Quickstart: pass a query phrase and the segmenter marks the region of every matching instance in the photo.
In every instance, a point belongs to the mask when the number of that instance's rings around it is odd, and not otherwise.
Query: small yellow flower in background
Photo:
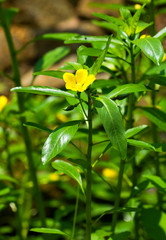
[[[144,34],[140,36],[140,40],[141,39],[148,37],[151,37],[151,35],[148,35]]]
[[[88,75],[88,71],[85,69],[80,69],[76,71],[75,75],[71,73],[64,73],[63,78],[66,84],[66,86],[65,84],[66,89],[70,89],[70,90],[82,92],[86,90],[94,81],[96,79],[94,75],[92,74]]]
[[[0,112],[1,112],[3,108],[4,108],[8,101],[7,97],[3,95],[1,96],[0,97]]]
[[[141,5],[139,4],[135,4],[134,7],[137,11],[138,10],[141,8]]]
[[[57,119],[63,122],[66,122],[68,119],[68,117],[61,113],[58,113],[57,115]]]
[[[59,179],[59,175],[55,173],[50,173],[49,175],[49,179],[52,181],[58,181]]]
[[[117,178],[118,174],[118,172],[117,171],[113,169],[105,168],[105,170],[104,168],[102,172],[104,176],[108,178],[113,179]]]
[[[163,63],[166,59],[166,54],[165,52],[162,60]]]

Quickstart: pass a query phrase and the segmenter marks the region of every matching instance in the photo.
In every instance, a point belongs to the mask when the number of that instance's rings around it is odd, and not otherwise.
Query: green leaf
[[[63,235],[67,237],[70,237],[68,234],[58,229],[44,228],[31,228],[30,231],[41,233],[50,234],[54,234]]]
[[[141,108],[144,112],[144,113],[148,118],[150,120],[161,129],[164,131],[166,131],[166,113],[160,110],[160,109],[149,107],[141,107]]]
[[[131,233],[128,231],[123,231],[125,232],[115,233],[113,237],[107,240],[128,240]]]
[[[143,177],[151,181],[151,183],[157,187],[160,191],[166,193],[166,182],[165,182],[160,178],[162,177],[149,175],[144,175]]]
[[[139,133],[148,128],[148,126],[146,125],[140,125],[142,126],[135,127],[127,130],[126,133],[126,137],[129,138],[133,137],[134,136]]]
[[[127,8],[123,7],[120,8],[120,13],[123,19],[126,21],[133,16],[131,14],[130,12]]]
[[[161,40],[166,36],[166,27],[165,27],[161,29],[158,33],[153,36],[153,37],[158,39]]]
[[[100,69],[101,66],[107,53],[111,39],[111,35],[108,39],[108,40],[104,49],[101,54],[97,59],[92,66],[89,71],[89,75],[90,74],[96,75]]]
[[[4,181],[2,180],[6,181],[10,181],[14,183],[18,184],[18,181],[12,177],[8,176],[9,175],[0,174],[0,181]]]
[[[93,15],[102,19],[106,21],[111,23],[112,24],[113,24],[119,28],[125,28],[126,27],[126,23],[125,23],[120,19],[106,15],[107,14],[98,13],[94,13]]]
[[[127,143],[126,139],[125,132],[121,115],[117,106],[114,101],[103,96],[100,97],[95,99],[94,103],[101,120],[102,123],[107,134],[111,141],[113,146],[116,147],[119,152],[122,159],[126,159],[127,151]]]
[[[146,38],[134,40],[133,43],[141,49],[144,54],[156,64],[159,65],[162,61],[164,54],[164,50],[162,45],[159,39],[154,38],[150,37],[144,37]]]
[[[8,26],[10,25],[13,18],[19,11],[17,8],[9,8],[7,9],[3,9],[4,14],[6,19],[6,24],[7,22]]]
[[[42,75],[49,76],[61,79],[63,79],[63,76],[64,72],[62,71],[48,70],[46,71],[36,72],[32,74],[36,76],[37,75]]]
[[[92,23],[98,26],[111,30],[116,32],[117,30],[117,28],[115,24],[111,24],[110,22],[102,21],[93,20]]]
[[[37,123],[31,122],[27,122],[22,125],[27,126],[28,126],[39,129],[40,130],[42,130],[46,132],[51,133],[52,131],[52,130],[48,128]]]
[[[132,30],[132,34],[134,34],[136,31],[137,26],[142,12],[144,7],[145,7],[146,4],[143,4],[140,9],[136,11],[132,18],[131,22],[130,22]]]
[[[78,172],[78,168],[69,163],[62,160],[57,160],[52,163],[53,168],[55,168],[59,173],[63,173],[74,179],[80,186],[83,193],[84,193],[83,185],[80,173]]]
[[[75,98],[77,97],[73,94],[69,93],[70,92],[60,90],[55,88],[40,86],[32,86],[28,87],[16,87],[11,89],[12,92],[22,92],[35,94],[48,95],[57,96],[66,97],[70,97]]]
[[[86,49],[88,48],[83,45],[81,45],[77,50],[77,62],[81,64],[82,65],[84,65],[86,63],[87,57],[87,56],[82,55],[81,52],[85,49]]]
[[[143,141],[132,139],[127,139],[128,144],[133,146],[149,150],[153,151],[157,151],[157,149],[151,144]]]
[[[49,136],[44,144],[42,151],[42,160],[43,164],[47,163],[49,161],[63,150],[70,141],[73,138],[77,131],[80,123],[82,121],[70,121],[72,122],[68,122],[61,125],[52,132]]]
[[[46,53],[43,57],[39,59],[34,68],[34,72],[41,71],[45,69],[46,69],[51,66],[62,58],[66,56],[70,51],[71,50],[67,47],[59,47]]]
[[[141,21],[139,21],[137,25],[135,33],[136,33],[136,34],[141,32],[145,29],[154,24],[152,23],[154,22],[148,23]]]
[[[72,37],[65,41],[66,44],[77,43],[89,43],[104,42],[106,43],[108,40],[108,36],[95,36],[81,35],[83,36]],[[122,45],[122,44],[118,39],[114,38],[112,38],[111,41],[112,42]]]
[[[142,223],[143,228],[144,226],[144,232],[146,229],[146,233],[147,239],[157,240],[162,239],[162,240],[166,240],[166,230],[165,226],[166,220],[166,215],[165,213],[158,210],[153,207],[154,208],[143,209],[141,215],[140,219]]]
[[[126,84],[119,86],[110,92],[107,96],[109,98],[117,97],[118,95],[125,94],[134,93],[143,91],[143,92],[148,90],[150,89],[147,89],[144,85],[140,84]]]

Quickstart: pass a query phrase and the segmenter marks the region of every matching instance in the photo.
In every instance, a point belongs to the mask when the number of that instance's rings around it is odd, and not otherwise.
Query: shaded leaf
[[[128,144],[133,146],[149,150],[153,151],[157,151],[157,149],[151,144],[143,141],[132,139],[127,139]]]
[[[35,65],[34,70],[34,72],[41,71],[45,69],[46,69],[51,66],[58,61],[67,55],[70,51],[71,50],[67,47],[57,47],[59,48],[55,48],[55,49],[48,52],[41,58],[39,59]]]
[[[52,130],[48,128],[37,123],[31,122],[27,122],[22,125],[27,126],[28,126],[39,129],[40,130],[47,131],[45,132],[51,133],[52,131]]]
[[[33,75],[36,75],[34,76],[38,75],[42,75],[54,77],[58,78],[63,79],[63,76],[64,72],[62,71],[48,70],[46,71],[42,71],[33,73]]]
[[[166,182],[161,179],[162,178],[158,176],[148,175],[144,175],[143,177],[151,181],[151,183],[157,187],[160,191],[166,193]]]
[[[141,107],[141,108],[144,112],[145,115],[155,124],[161,129],[164,131],[166,131],[166,113],[160,110],[160,109],[149,107]]]

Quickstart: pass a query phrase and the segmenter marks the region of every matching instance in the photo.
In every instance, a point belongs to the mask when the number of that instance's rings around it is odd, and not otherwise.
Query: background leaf
[[[70,51],[71,50],[67,47],[59,47],[46,53],[43,57],[38,60],[34,68],[34,72],[41,71],[45,69],[46,69],[51,66],[58,61],[67,55]]]
[[[30,231],[41,233],[50,234],[54,234],[63,235],[67,237],[69,237],[69,235],[62,231],[58,229],[44,228],[31,228]]]

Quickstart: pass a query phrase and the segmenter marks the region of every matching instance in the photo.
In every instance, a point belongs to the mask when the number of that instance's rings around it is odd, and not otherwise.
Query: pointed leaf
[[[37,123],[31,122],[27,122],[22,125],[27,126],[28,126],[42,130],[46,132],[51,133],[52,131],[52,130],[48,128]]]
[[[102,19],[106,21],[111,23],[120,28],[122,28],[126,27],[126,23],[125,23],[120,19],[106,15],[107,14],[98,13],[97,13],[93,14],[93,15]]]
[[[127,139],[128,144],[133,146],[149,150],[154,151],[158,150],[151,144],[143,141],[132,139]]]
[[[166,36],[166,27],[165,27],[161,29],[158,33],[153,36],[155,38],[157,38],[161,40]]]
[[[30,231],[41,233],[50,234],[54,234],[63,235],[67,237],[70,237],[68,234],[58,229],[44,228],[31,228]]]
[[[166,131],[166,113],[160,110],[160,109],[149,107],[141,107],[141,108],[144,112],[145,115],[156,125],[161,129],[164,131]]]
[[[164,54],[164,50],[162,45],[159,39],[154,38],[150,37],[146,37],[146,38],[134,40],[133,43],[141,49],[144,54],[156,64],[159,65],[162,61]]]
[[[83,191],[84,194],[84,192],[81,176],[79,172],[77,167],[72,165],[72,164],[69,163],[62,160],[57,160],[52,163],[53,168],[54,168],[59,171],[57,172],[63,173],[74,179],[80,186],[82,191]]]
[[[46,69],[51,66],[58,61],[64,57],[69,53],[70,49],[67,47],[57,47],[59,48],[55,48],[55,49],[48,52],[41,58],[38,60],[34,68],[34,72],[41,71],[45,69]]]
[[[157,176],[148,175],[144,175],[143,177],[151,181],[151,183],[157,187],[160,191],[166,193],[166,182],[161,179],[161,177]]]
[[[100,118],[106,132],[112,143],[114,147],[116,147],[119,152],[122,159],[126,159],[127,151],[127,143],[126,139],[125,132],[121,115],[117,106],[114,101],[103,96],[99,97],[101,98],[96,98],[94,102],[96,108],[98,113],[99,113]]]
[[[144,130],[147,129],[148,126],[146,125],[143,125],[133,128],[127,130],[126,133],[126,137],[129,138],[133,137],[134,136]]]
[[[73,138],[77,131],[80,123],[82,121],[70,121],[72,122],[68,122],[61,125],[52,132],[49,136],[44,144],[42,151],[42,160],[43,164],[47,163],[49,161],[63,150],[70,141]]]
[[[70,92],[60,90],[55,88],[40,86],[32,86],[28,87],[16,87],[11,89],[12,92],[23,92],[36,94],[47,95],[57,96],[66,97],[70,97],[75,98],[77,97],[73,94],[69,93]]]
[[[33,73],[33,75],[36,75],[34,76],[39,75],[49,76],[61,79],[63,79],[63,76],[64,72],[62,71],[48,70],[46,71],[42,71]]]
[[[125,84],[117,87],[108,94],[107,97],[111,98],[116,97],[119,95],[124,94],[134,93],[144,91],[150,90],[148,89],[143,85],[139,84]]]
[[[96,75],[98,72],[103,62],[108,50],[111,39],[111,35],[108,39],[108,40],[104,49],[100,56],[99,56],[92,66],[89,71],[89,75],[90,74]]]

